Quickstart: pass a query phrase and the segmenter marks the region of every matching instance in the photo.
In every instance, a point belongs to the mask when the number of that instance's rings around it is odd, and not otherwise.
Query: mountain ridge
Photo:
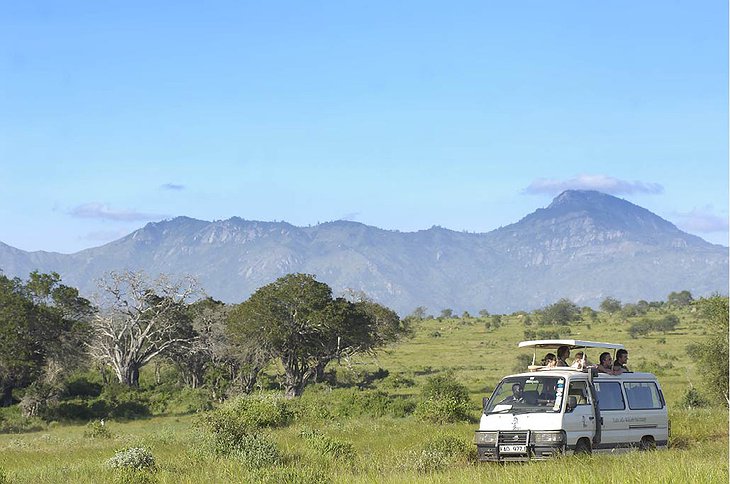
[[[93,293],[93,280],[108,270],[143,269],[150,273],[194,274],[211,296],[231,303],[245,300],[255,289],[289,272],[311,272],[339,293],[349,289],[365,292],[404,315],[417,306],[427,306],[433,313],[447,307],[458,310],[503,312],[541,307],[565,296],[582,305],[596,305],[608,295],[627,301],[663,299],[670,291],[688,289],[698,296],[727,290],[728,249],[686,233],[650,211],[618,198],[598,192],[569,190],[558,195],[548,207],[538,209],[512,224],[484,233],[464,233],[437,226],[412,232],[382,229],[343,219],[301,228],[285,222],[250,221],[237,217],[209,222],[183,216],[150,223],[115,241],[71,254],[21,251],[0,242],[0,266],[6,274],[24,277],[32,270],[59,272],[66,283],[78,286],[85,294]]]

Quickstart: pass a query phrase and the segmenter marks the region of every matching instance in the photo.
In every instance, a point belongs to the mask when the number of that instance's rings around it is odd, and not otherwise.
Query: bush
[[[415,413],[418,418],[425,421],[435,423],[444,423],[470,420],[468,413],[469,405],[469,396],[467,388],[454,380],[452,375],[431,376],[425,384],[421,393],[422,401],[417,405]]]
[[[681,406],[688,409],[708,407],[709,401],[700,394],[695,388],[690,386],[685,393],[682,398],[681,402]]]
[[[107,467],[117,469],[151,470],[155,468],[155,461],[151,451],[142,447],[130,447],[119,451],[110,459],[106,463]]]
[[[108,439],[112,437],[112,433],[103,421],[93,421],[88,423],[84,432],[84,436],[90,438],[99,438]]]
[[[446,457],[452,459],[457,459],[466,462],[474,461],[476,458],[476,454],[471,443],[465,440],[453,436],[445,435],[440,435],[428,441],[424,447],[425,451],[442,453]]]
[[[97,397],[101,395],[103,388],[101,384],[90,381],[86,376],[80,376],[69,379],[70,380],[66,382],[63,394],[65,398],[82,397]]]
[[[336,408],[336,413],[341,416],[347,417],[365,415],[375,417],[382,417],[388,415],[396,417],[404,417],[412,413],[415,408],[415,404],[412,400],[408,399],[391,396],[390,394],[380,391],[363,391],[353,390],[337,401]]]
[[[281,456],[275,443],[265,436],[261,435],[248,434],[244,436],[233,445],[231,445],[227,454],[246,467],[252,469],[266,467],[278,464],[281,460]]]
[[[315,430],[306,428],[300,432],[300,436],[310,443],[310,445],[321,454],[336,459],[348,461],[353,461],[356,455],[354,447],[352,443],[347,441],[343,441],[335,439]]]

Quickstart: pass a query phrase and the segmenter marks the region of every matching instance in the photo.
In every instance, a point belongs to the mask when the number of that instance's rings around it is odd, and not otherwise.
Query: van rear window
[[[655,383],[651,382],[625,382],[624,385],[630,409],[636,410],[643,409],[660,409],[664,406],[657,387]]]
[[[625,405],[619,382],[595,382],[595,387],[597,396],[599,403],[599,407],[601,411],[608,410],[621,410],[625,409]]]

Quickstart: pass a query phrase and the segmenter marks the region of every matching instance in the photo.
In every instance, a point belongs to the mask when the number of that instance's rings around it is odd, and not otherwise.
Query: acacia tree
[[[301,395],[307,383],[324,372],[326,365],[333,360],[372,349],[390,339],[395,318],[399,323],[397,315],[386,308],[368,301],[352,302],[342,298],[333,299],[331,289],[326,284],[316,281],[313,276],[304,274],[290,274],[262,287],[252,294],[250,298],[233,309],[229,318],[229,332],[233,340],[254,345],[273,357],[280,359],[284,372],[285,395],[290,398]]]
[[[92,326],[94,337],[89,347],[91,354],[97,359],[111,366],[119,382],[131,386],[139,386],[139,370],[153,359],[178,345],[187,345],[192,337],[190,320],[185,311],[186,302],[201,293],[197,283],[192,277],[176,279],[164,274],[153,280],[149,279],[143,272],[126,271],[121,273],[111,272],[97,282],[101,292],[99,296],[99,309]]]

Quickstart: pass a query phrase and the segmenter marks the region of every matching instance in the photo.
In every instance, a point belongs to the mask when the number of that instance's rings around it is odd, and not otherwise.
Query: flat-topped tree
[[[369,351],[392,340],[403,327],[395,313],[373,302],[367,301],[352,302],[342,298],[333,299],[330,287],[307,274],[290,274],[260,288],[252,294],[250,298],[233,309],[228,320],[229,335],[234,342],[254,342],[280,361],[284,370],[284,384],[286,397],[300,396],[306,385],[318,375],[322,375],[327,364],[333,360]]]

